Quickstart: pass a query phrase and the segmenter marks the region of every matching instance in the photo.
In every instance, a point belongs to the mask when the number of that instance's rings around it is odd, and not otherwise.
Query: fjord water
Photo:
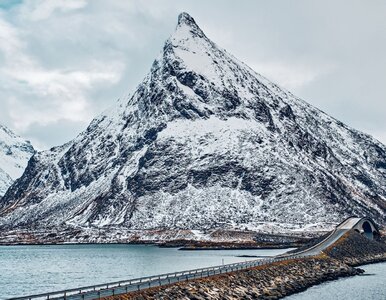
[[[367,265],[359,267],[365,270],[364,274],[358,276],[343,278],[335,281],[322,283],[322,284],[312,287],[301,293],[296,294],[283,298],[286,300],[307,300],[312,299],[335,300],[337,299],[342,300],[363,300],[367,299],[376,300],[386,299],[386,263],[378,263],[376,264]]]
[[[240,255],[268,256],[275,255],[288,251],[290,249],[270,250],[221,250],[180,251],[175,248],[160,248],[149,245],[113,245],[56,245],[34,246],[0,246],[0,299],[53,291],[116,281],[152,275],[218,265],[244,261],[252,258],[236,257]]]

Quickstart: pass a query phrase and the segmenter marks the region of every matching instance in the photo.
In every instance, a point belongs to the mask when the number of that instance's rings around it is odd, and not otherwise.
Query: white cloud
[[[89,70],[78,71],[80,70],[68,71],[59,69],[54,71],[42,69],[38,66],[23,65],[16,69],[8,69],[4,71],[8,76],[18,82],[22,82],[19,86],[20,89],[26,88],[29,90],[28,94],[33,96],[30,101],[23,99],[10,98],[11,106],[10,115],[17,130],[24,130],[33,123],[47,124],[55,121],[59,119],[65,119],[71,121],[80,121],[87,120],[93,117],[96,113],[92,106],[90,99],[88,99],[86,92],[95,88],[98,83],[116,83],[119,79],[122,72],[123,66],[119,65],[111,65],[107,66],[100,64],[96,64]],[[33,101],[38,101],[43,102],[39,109],[34,105]],[[37,98],[40,100],[33,100]]]
[[[8,113],[15,129],[19,131],[24,131],[32,124],[47,124],[62,119],[72,121],[82,121],[91,119],[97,113],[92,107],[91,101],[87,93],[100,85],[104,86],[117,83],[121,77],[125,65],[117,60],[107,63],[90,60],[80,68],[73,67],[67,68],[48,68],[41,64],[38,60],[28,53],[27,45],[22,39],[18,30],[5,21],[0,19],[0,41],[0,52],[4,58],[0,74],[0,79],[8,83],[8,88],[16,92],[1,100],[7,103]]]
[[[85,7],[87,5],[87,1],[83,0],[41,0],[39,1],[29,1],[25,4],[27,8],[27,10],[29,17],[32,21],[37,21],[46,19],[50,17],[56,11],[64,13],[67,12]]]
[[[384,143],[385,145],[386,143],[386,131],[372,131],[373,136],[379,141]]]
[[[11,52],[12,52],[13,49],[22,47],[21,46],[21,42],[16,36],[16,30],[11,26],[0,18],[0,50],[7,54]]]
[[[42,145],[52,146],[73,136],[86,126],[92,117],[114,103],[119,96],[133,90],[148,71],[152,62],[162,47],[163,41],[172,33],[179,12],[186,11],[192,14],[209,37],[257,71],[330,114],[356,128],[378,136],[385,142],[385,95],[386,44],[381,37],[386,35],[384,12],[386,7],[386,2],[381,2],[368,6],[357,0],[339,2],[327,0],[320,4],[300,0],[288,5],[290,1],[230,1],[136,0],[25,0],[12,6],[0,6],[0,121]]]
[[[256,62],[258,63],[251,64],[251,67],[259,73],[263,75],[287,89],[293,92],[295,92],[315,80],[320,76],[327,74],[335,68],[333,64],[324,64],[320,66],[312,65],[300,64],[285,62],[274,61],[266,62],[268,61]]]

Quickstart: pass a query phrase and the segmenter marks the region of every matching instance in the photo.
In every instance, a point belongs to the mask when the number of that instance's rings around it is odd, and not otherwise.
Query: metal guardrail
[[[99,299],[102,297],[117,295],[134,291],[138,291],[152,287],[157,287],[177,282],[186,281],[194,279],[203,278],[215,275],[237,271],[281,261],[312,256],[312,254],[306,254],[306,253],[324,243],[332,236],[336,233],[338,227],[354,216],[350,216],[341,222],[327,237],[317,244],[300,252],[288,255],[284,254],[277,256],[274,258],[254,260],[206,268],[195,269],[186,271],[169,273],[113,282],[58,291],[47,293],[26,296],[24,297],[9,298],[8,300],[45,299]]]
[[[133,291],[137,291],[149,288],[150,287],[157,287],[173,283],[191,280],[235,271],[268,264],[281,261],[305,257],[306,255],[294,255],[286,257],[281,257],[269,259],[254,260],[238,263],[229,264],[218,266],[196,269],[184,271],[144,277],[121,281],[113,282],[102,284],[58,291],[32,295],[21,297],[9,298],[6,300],[47,299],[99,299],[102,297],[127,293]]]
[[[127,293],[132,291],[136,291],[146,289],[150,287],[157,287],[177,282],[186,281],[235,271],[268,264],[281,261],[313,256],[310,254],[303,254],[326,242],[332,236],[336,233],[338,227],[354,216],[350,216],[341,222],[327,237],[317,244],[300,252],[289,255],[281,255],[268,259],[253,260],[244,262],[211,267],[195,269],[186,271],[176,272],[138,278],[133,279],[77,288],[64,290],[21,297],[10,298],[6,300],[47,299],[66,299],[70,300],[80,299],[84,300],[89,299],[99,299],[102,297]]]

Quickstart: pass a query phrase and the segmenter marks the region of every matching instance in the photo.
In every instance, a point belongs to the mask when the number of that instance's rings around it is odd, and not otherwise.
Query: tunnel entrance
[[[369,222],[367,221],[365,221],[362,226],[364,232],[363,233],[364,236],[371,240],[374,238],[372,228]]]

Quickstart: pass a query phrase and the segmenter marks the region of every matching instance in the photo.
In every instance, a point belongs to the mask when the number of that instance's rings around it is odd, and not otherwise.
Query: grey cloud
[[[187,11],[194,17],[210,38],[259,72],[331,115],[356,128],[373,135],[386,143],[386,102],[384,97],[386,90],[386,39],[385,2],[380,0],[368,1],[351,0],[343,1],[291,1],[243,1],[205,0],[187,1],[176,0],[154,1],[89,1],[70,7],[49,9],[38,18],[33,13],[42,1],[32,0],[13,6],[11,10],[0,9],[0,18],[17,33],[14,41],[22,43],[22,47],[11,57],[5,57],[0,49],[0,121],[41,145],[51,146],[65,142],[79,133],[93,117],[114,103],[118,97],[133,90],[148,71],[153,60],[158,55],[164,41],[174,29],[178,12]],[[71,97],[45,90],[41,85],[34,85],[32,79],[36,74],[48,77],[66,93],[73,93]],[[29,68],[36,72],[26,78],[17,73],[17,68],[13,67],[13,76],[1,70],[10,69],[12,60],[17,62],[30,61]],[[49,127],[64,132],[57,136],[49,132]],[[83,83],[79,84],[77,80],[78,73],[83,74]],[[66,110],[66,104],[75,108]],[[15,119],[15,109],[20,115]]]
[[[76,137],[77,133],[81,132],[87,125],[85,122],[75,122],[67,120],[60,119],[49,124],[43,125],[38,123],[34,123],[29,126],[25,133],[29,138],[33,145],[40,149],[47,149],[53,146],[60,145],[71,140]],[[44,143],[45,139],[49,141],[49,144]]]

